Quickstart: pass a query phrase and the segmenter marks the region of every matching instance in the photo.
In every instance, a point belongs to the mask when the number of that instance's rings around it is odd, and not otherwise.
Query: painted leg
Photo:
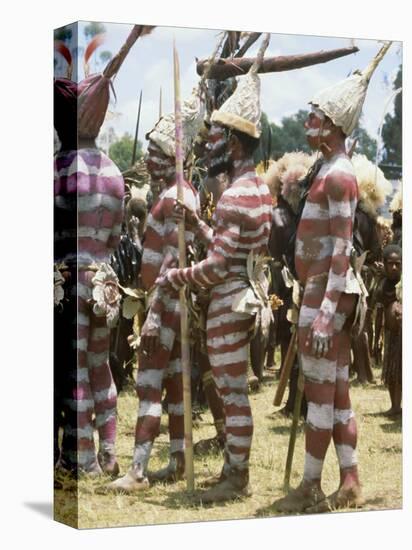
[[[109,364],[109,355],[110,335],[109,330],[106,325],[106,319],[92,316],[91,321],[90,334],[88,350],[88,359],[90,383],[92,393],[94,401],[94,407],[96,418],[95,422],[99,435],[99,462],[104,472],[113,476],[117,476],[119,472],[115,451],[116,429],[117,391],[112,375]]]
[[[248,483],[249,479],[249,459],[253,430],[252,416],[248,396],[248,386],[247,373],[249,349],[250,330],[253,325],[254,319],[248,315],[232,312],[230,306],[225,305],[230,294],[215,294],[210,303],[207,326],[209,359],[212,366],[214,378],[224,404],[226,441],[225,448],[225,461],[219,483],[200,497],[203,503],[219,502],[251,495]]]
[[[167,404],[169,420],[170,454],[169,464],[164,468],[152,473],[148,474],[149,482],[155,482],[172,483],[184,478],[185,471],[184,440],[184,417],[183,394],[182,366],[181,357],[181,345],[180,341],[175,340],[164,379],[164,385],[167,395]]]
[[[88,348],[89,350],[91,332],[90,325],[91,312],[87,300],[91,298],[91,280],[95,272],[85,272],[83,271],[78,273],[78,296],[77,301],[78,305],[77,350],[77,377],[76,390],[72,405],[77,410],[77,458],[79,470],[89,474],[97,474],[101,472],[97,459],[93,436],[93,423],[92,419],[94,411],[94,401],[90,383],[90,370]]]
[[[194,453],[201,455],[209,452],[221,450],[224,448],[225,435],[224,430],[224,419],[223,402],[217,388],[213,377],[212,370],[207,353],[199,352],[199,366],[202,378],[202,382],[207,401],[213,417],[216,430],[216,436],[210,439],[199,440],[194,446]]]

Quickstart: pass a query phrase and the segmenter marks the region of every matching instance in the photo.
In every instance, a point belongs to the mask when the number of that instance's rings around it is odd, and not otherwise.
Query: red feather
[[[70,67],[72,63],[72,56],[70,51],[67,47],[63,42],[59,40],[55,40],[54,43],[55,50],[59,52],[65,59],[67,62]]]
[[[105,39],[105,34],[103,33],[99,33],[101,34],[98,34],[91,40],[86,49],[84,57],[84,62],[86,65],[91,56],[94,52],[100,45],[104,43]]]

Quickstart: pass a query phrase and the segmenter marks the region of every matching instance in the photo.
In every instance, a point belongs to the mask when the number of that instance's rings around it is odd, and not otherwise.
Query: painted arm
[[[330,347],[330,340],[333,335],[334,319],[338,303],[346,285],[346,275],[350,265],[350,257],[353,235],[353,222],[357,199],[357,182],[353,175],[343,172],[336,171],[327,176],[325,183],[325,189],[329,210],[329,232],[333,245],[327,284],[319,312],[312,325],[312,341],[313,351],[318,355],[325,355]]]
[[[159,274],[163,260],[163,241],[164,235],[163,203],[163,198],[159,199],[152,208],[147,220],[147,225],[145,233],[143,253],[142,257],[141,274],[142,286],[146,291],[152,288]]]
[[[166,278],[169,283],[176,288],[179,288],[185,284],[190,284],[194,286],[209,288],[225,281],[229,273],[231,265],[231,260],[237,251],[241,229],[239,212],[236,208],[235,197],[223,194],[219,202],[216,212],[216,228],[213,236],[211,250],[207,258],[191,267],[182,269],[170,269],[167,273]]]

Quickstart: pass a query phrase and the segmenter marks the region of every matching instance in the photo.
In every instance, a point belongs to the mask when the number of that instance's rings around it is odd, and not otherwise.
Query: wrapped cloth
[[[237,293],[232,303],[232,311],[236,312],[247,313],[251,315],[256,315],[255,324],[255,333],[260,326],[264,338],[268,338],[270,324],[273,320],[273,315],[271,303],[269,297],[269,280],[267,275],[268,263],[268,258],[260,255],[255,256],[252,251],[248,254],[247,265],[247,274],[250,285]]]

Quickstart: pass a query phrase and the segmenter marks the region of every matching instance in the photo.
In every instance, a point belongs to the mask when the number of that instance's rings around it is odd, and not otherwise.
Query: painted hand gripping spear
[[[191,386],[190,359],[190,352],[188,330],[188,310],[185,293],[185,287],[180,289],[181,345],[183,388],[184,420],[185,454],[185,471],[188,491],[194,491],[193,439],[192,434]],[[177,199],[182,203],[184,202],[183,187],[183,149],[182,144],[183,134],[181,112],[180,87],[180,74],[178,53],[174,42],[173,52],[174,54],[174,82],[175,104],[175,131],[176,165]],[[178,230],[179,268],[186,268],[185,227],[185,223],[183,219],[179,221]]]

